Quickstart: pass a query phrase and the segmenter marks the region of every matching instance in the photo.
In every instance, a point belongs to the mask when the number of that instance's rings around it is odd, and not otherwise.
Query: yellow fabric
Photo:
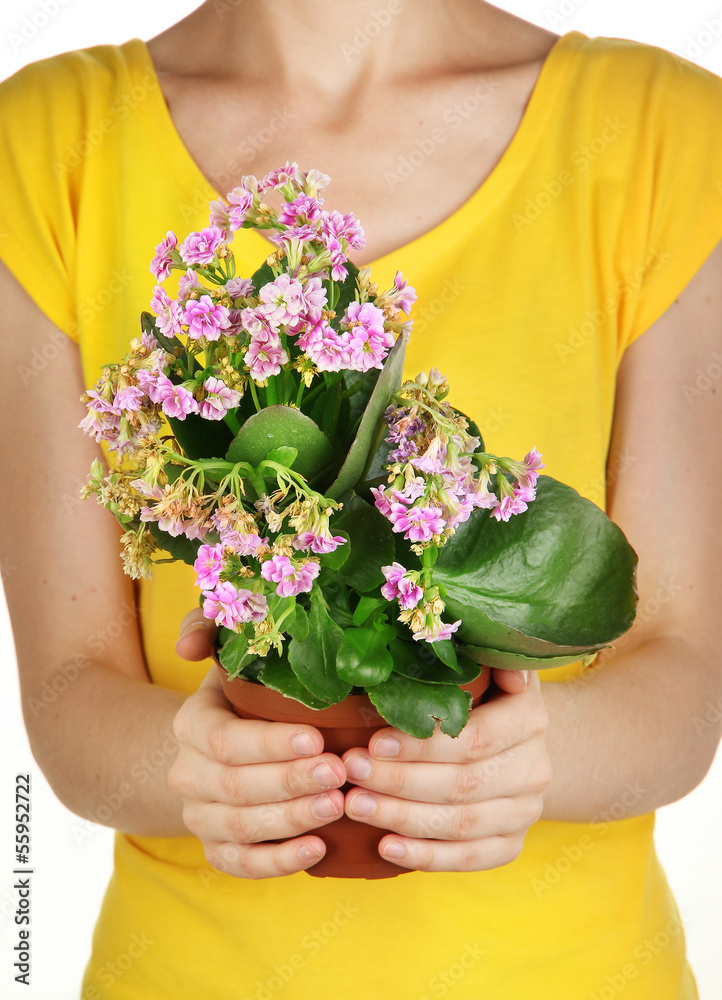
[[[435,365],[450,377],[453,403],[476,418],[492,451],[519,457],[536,443],[551,473],[603,507],[616,368],[624,349],[666,310],[722,237],[721,78],[654,46],[570,31],[552,49],[513,142],[482,187],[444,223],[372,265],[380,287],[388,287],[398,267],[419,291],[406,374]],[[408,874],[390,881],[319,880],[305,875],[255,882],[238,881],[209,869],[196,838],[160,839],[116,835],[116,866],[96,929],[82,1000],[228,1000],[452,997],[473,1000],[606,1000],[623,989],[626,1000],[691,1000],[696,996],[676,907],[653,848],[653,814],[615,822],[615,809],[590,825],[540,821],[528,833],[520,859],[498,870],[468,874]],[[79,343],[87,386],[92,386],[102,364],[121,359],[152,294],[149,258],[168,228],[182,235],[205,224],[208,200],[219,195],[201,175],[172,125],[144,42],[134,38],[121,46],[99,46],[31,64],[0,86],[0,256],[55,323]],[[153,682],[191,693],[210,665],[184,663],[173,652],[179,621],[198,602],[191,569],[177,564],[161,566],[139,589],[144,647]],[[233,243],[240,275],[250,275],[268,246],[259,233],[240,231]],[[576,664],[541,675],[547,683],[576,675]]]

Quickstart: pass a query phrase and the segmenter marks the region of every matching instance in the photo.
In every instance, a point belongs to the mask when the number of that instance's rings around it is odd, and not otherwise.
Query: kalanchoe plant
[[[448,384],[436,370],[401,385],[403,358],[415,293],[398,272],[391,289],[380,294],[367,268],[356,269],[347,254],[364,246],[363,229],[352,215],[322,209],[327,176],[288,164],[260,179],[248,177],[224,199],[210,204],[209,227],[179,239],[170,231],[157,247],[150,269],[159,283],[123,363],[105,365],[95,387],[83,396],[89,413],[80,426],[117,456],[109,473],[96,461],[82,495],[95,494],[123,525],[123,568],[132,578],[151,577],[153,563],[181,559],[195,568],[203,613],[219,625],[218,657],[230,676],[254,680],[318,710],[364,691],[388,723],[419,737],[429,736],[438,722],[443,732],[457,736],[468,718],[471,697],[459,686],[478,677],[481,663],[504,667],[557,665],[591,654],[624,632],[635,616],[635,555],[621,533],[600,510],[569,488],[538,474],[543,465],[535,447],[520,462],[487,454],[477,427],[447,403]],[[250,278],[237,277],[231,244],[239,228],[264,230],[276,248]],[[162,286],[175,270],[181,272],[175,294]]]

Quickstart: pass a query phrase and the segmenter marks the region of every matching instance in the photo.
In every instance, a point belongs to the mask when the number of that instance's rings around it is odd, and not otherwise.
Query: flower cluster
[[[393,531],[402,535],[424,562],[421,570],[409,571],[398,562],[382,568],[386,579],[382,592],[389,600],[396,599],[401,609],[400,620],[409,624],[415,639],[434,641],[448,637],[460,626],[460,620],[450,625],[440,621],[445,605],[432,580],[431,566],[436,553],[460,524],[468,519],[475,507],[488,509],[492,517],[503,522],[527,509],[528,503],[534,499],[538,470],[544,467],[539,453],[533,447],[522,462],[497,457],[479,450],[480,438],[469,433],[468,421],[445,401],[449,389],[446,379],[433,367],[428,376],[424,374],[405,384],[397,395],[400,405],[390,405],[386,411],[389,483],[372,489],[377,508],[390,521]]]

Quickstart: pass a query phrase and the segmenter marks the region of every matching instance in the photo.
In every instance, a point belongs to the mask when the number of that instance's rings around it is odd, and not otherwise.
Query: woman
[[[28,67],[2,86],[4,203],[0,219],[6,365],[6,411],[24,431],[20,454],[7,432],[1,445],[16,474],[2,489],[3,552],[19,569],[6,583],[31,746],[59,798],[75,812],[116,828],[116,867],[98,924],[81,997],[410,997],[561,998],[695,998],[677,909],[653,852],[653,810],[686,794],[705,776],[720,737],[714,726],[697,735],[692,722],[719,693],[720,566],[712,540],[722,483],[719,394],[694,385],[721,345],[722,157],[717,142],[722,80],[661,50],[634,42],[544,31],[478,0],[402,4],[214,0],[154,39],[72,53]],[[121,355],[153,290],[146,263],[163,232],[201,229],[210,199],[289,160],[331,175],[325,208],[355,212],[368,239],[355,263],[370,263],[381,286],[400,267],[420,292],[406,374],[436,365],[450,377],[453,403],[476,417],[492,450],[515,455],[537,441],[550,473],[605,508],[639,552],[640,618],[626,637],[585,671],[580,663],[526,678],[496,671],[497,696],[475,710],[461,738],[417,741],[387,729],[340,759],[326,753],[314,728],[241,721],[232,714],[207,663],[213,632],[194,605],[193,575],[186,566],[160,566],[135,588],[119,569],[117,527],[98,506],[57,502],[76,493],[98,449],[75,429],[84,412],[76,399],[105,362]],[[323,856],[323,836],[307,833],[344,812],[389,831],[379,849],[410,874],[379,882],[310,879],[302,872]],[[234,242],[237,263],[249,275],[266,251],[259,233],[241,232]],[[30,485],[44,514],[29,533],[10,483]],[[73,679],[47,712],[40,691],[60,673]],[[51,364],[29,365],[59,331],[69,334]],[[121,636],[91,645],[87,637],[125,614]],[[135,960],[120,976],[112,959],[127,950]],[[670,464],[695,503],[670,488]]]

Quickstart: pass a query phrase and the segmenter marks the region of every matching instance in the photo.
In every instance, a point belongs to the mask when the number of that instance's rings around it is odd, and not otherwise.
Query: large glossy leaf
[[[470,645],[536,657],[579,657],[612,641],[631,627],[636,607],[635,569],[638,558],[622,532],[594,503],[581,497],[574,489],[548,477],[539,477],[536,500],[530,504],[528,510],[504,523],[491,518],[488,511],[475,511],[469,520],[461,525],[442,550],[434,567],[434,581],[446,587],[446,620],[463,619],[456,638]]]
[[[360,593],[369,592],[384,583],[384,577],[380,566],[392,564],[394,553],[394,539],[390,524],[376,508],[357,497],[353,497],[344,507],[340,514],[333,517],[333,529],[342,529],[349,538],[349,557],[337,573],[338,578]]]
[[[405,350],[408,338],[406,333],[399,338],[387,357],[365,409],[356,435],[336,479],[325,491],[328,496],[337,498],[358,484],[380,443],[385,426],[383,419],[384,413],[389,403],[389,397],[401,384]]]
[[[197,414],[188,414],[184,420],[172,417],[165,417],[182,449],[184,455],[191,459],[212,458],[218,458],[224,455],[233,439],[232,431],[224,421],[213,421],[205,419]]]
[[[265,408],[247,419],[226,452],[226,460],[233,462],[247,462],[255,466],[265,459],[269,452],[280,447],[295,448],[298,453],[292,468],[309,480],[330,464],[333,457],[333,450],[330,441],[310,418],[294,407],[279,404]]]
[[[349,694],[352,685],[341,679],[336,672],[336,659],[343,637],[343,629],[332,620],[323,600],[314,592],[311,597],[311,605],[308,617],[308,633],[302,643],[293,638],[288,647],[288,659],[293,671],[301,683],[316,697],[322,700],[325,705],[335,704],[343,700]]]
[[[391,725],[417,738],[429,738],[433,733],[438,719],[442,733],[457,737],[468,720],[472,701],[471,695],[454,684],[428,684],[393,673],[388,680],[368,689],[368,697],[386,721]]]
[[[512,670],[527,669],[539,670],[560,667],[577,661],[588,655],[595,655],[578,650],[573,653],[562,655],[546,657],[531,657],[516,653],[490,648],[480,648],[464,646],[463,653],[476,663],[496,669],[508,669]]]
[[[248,654],[249,641],[244,632],[230,635],[223,644],[218,653],[218,657],[221,664],[226,670],[230,679],[237,677],[245,667],[255,659],[254,654]]]

